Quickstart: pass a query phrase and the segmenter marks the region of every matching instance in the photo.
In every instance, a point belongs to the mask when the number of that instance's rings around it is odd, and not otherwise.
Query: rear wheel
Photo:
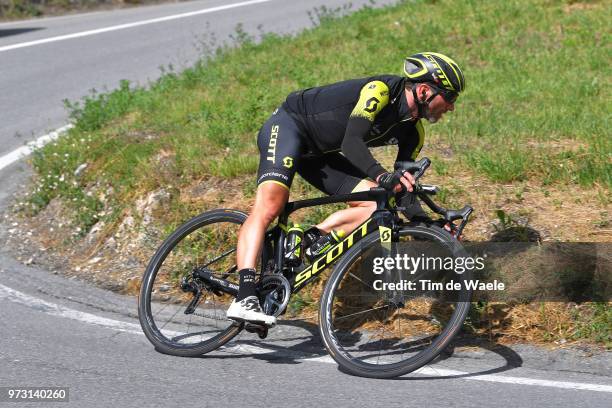
[[[434,261],[430,267],[411,272],[410,261],[403,263],[403,259],[448,258],[456,259],[467,255],[461,245],[445,231],[438,227],[422,225],[407,225],[400,230],[400,243],[381,244],[378,234],[371,234],[349,250],[336,265],[324,289],[319,310],[320,330],[326,348],[337,363],[346,371],[355,375],[374,378],[391,378],[414,371],[434,359],[450,342],[459,331],[468,313],[471,293],[462,283],[472,277],[468,270],[461,274],[441,268]],[[461,283],[462,290],[448,291],[446,285],[450,280]],[[380,259],[401,259],[399,265],[384,265]]]
[[[233,210],[214,210],[196,216],[182,225],[163,242],[147,266],[143,279],[139,299],[139,317],[144,333],[159,352],[181,356],[196,356],[212,351],[226,343],[239,333],[244,327],[244,323],[238,323],[226,318],[226,311],[234,297],[209,286],[197,276],[196,270],[203,270],[215,277],[226,280],[238,286],[239,281],[238,272],[235,263],[238,230],[247,217],[245,213]]]

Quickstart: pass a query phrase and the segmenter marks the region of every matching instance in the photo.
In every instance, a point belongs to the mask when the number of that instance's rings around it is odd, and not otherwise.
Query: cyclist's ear
[[[417,85],[417,94],[420,98],[420,102],[426,102],[427,100],[427,92],[431,90],[426,84],[425,84],[422,83]]]

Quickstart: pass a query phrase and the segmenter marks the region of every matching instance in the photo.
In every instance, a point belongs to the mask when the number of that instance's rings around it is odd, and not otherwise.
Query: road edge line
[[[273,1],[271,0],[251,0],[241,2],[188,12],[150,19],[90,30],[83,31],[75,33],[51,37],[3,46],[0,47],[0,52],[2,52],[38,45],[54,42],[77,38],[126,29],[151,24],[168,21],[221,11],[229,10],[235,8]]]
[[[35,149],[43,147],[46,144],[56,139],[75,126],[72,124],[68,124],[42,136],[33,141],[26,144],[26,145],[16,149],[11,152],[0,157],[0,171],[14,163],[31,154]]]
[[[62,317],[133,334],[143,335],[139,324],[131,323],[107,318],[69,308],[34,297],[0,284],[0,299],[5,299],[57,317]],[[502,383],[518,385],[540,386],[554,388],[589,391],[612,393],[612,386],[600,384],[571,382],[547,380],[524,377],[519,377],[495,375],[481,375],[460,371],[436,367],[424,367],[413,373],[417,375],[457,377],[461,380],[480,381]],[[257,346],[244,344],[231,344],[223,347],[221,351],[243,354],[266,354],[275,352],[275,350]],[[306,362],[335,363],[329,356],[297,358],[297,360]]]

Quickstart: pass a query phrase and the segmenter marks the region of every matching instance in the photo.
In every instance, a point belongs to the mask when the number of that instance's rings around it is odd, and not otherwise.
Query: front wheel
[[[139,318],[144,333],[158,351],[168,354],[180,356],[197,356],[216,349],[229,341],[244,328],[244,323],[237,323],[226,318],[226,311],[234,297],[209,286],[198,277],[197,271],[201,270],[237,285],[239,280],[235,260],[235,252],[238,230],[247,217],[245,213],[234,210],[212,210],[199,215],[184,223],[165,240],[151,259],[145,271],[142,282],[138,304]]]
[[[399,230],[400,243],[380,244],[379,234],[371,234],[350,249],[336,265],[324,289],[319,310],[320,332],[327,350],[343,370],[354,375],[373,378],[391,378],[411,372],[434,360],[459,331],[469,311],[471,293],[463,283],[472,277],[468,270],[460,274],[453,270],[447,270],[449,260],[468,256],[461,244],[442,229],[434,226],[411,224]],[[461,290],[447,290],[449,282],[461,284]],[[420,268],[413,262],[420,262]]]

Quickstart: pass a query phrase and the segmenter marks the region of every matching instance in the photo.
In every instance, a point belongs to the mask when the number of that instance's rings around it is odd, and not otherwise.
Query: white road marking
[[[54,131],[40,137],[34,141],[11,152],[1,157],[0,158],[0,170],[8,166],[26,156],[32,153],[32,151],[43,146],[47,143],[58,138],[63,133],[73,127],[73,124],[68,124]]]
[[[0,299],[5,299],[57,317],[67,318],[132,334],[143,335],[140,325],[106,318],[72,309],[36,298],[0,284]],[[600,384],[570,382],[497,375],[479,375],[466,372],[441,368],[437,367],[423,367],[413,374],[427,376],[447,376],[451,377],[460,376],[461,380],[490,382],[532,386],[539,386],[566,389],[612,393],[612,386]],[[277,352],[275,350],[257,346],[242,344],[235,342],[223,347],[223,351],[232,353],[247,354],[268,354]],[[297,361],[336,364],[330,356],[321,356],[312,358],[299,358]],[[183,334],[178,332],[172,332],[177,335]]]
[[[612,393],[612,386],[607,385],[584,383],[557,381],[520,377],[496,375],[479,375],[467,372],[442,368],[437,365],[434,367],[426,366],[416,371],[412,374],[416,375],[442,377],[458,377],[462,380],[491,382],[524,385],[549,387],[565,389],[582,390]],[[317,358],[301,359],[304,361],[308,361],[337,364],[330,356],[315,357]]]
[[[157,18],[118,25],[75,33],[15,44],[0,47],[0,52],[6,51],[49,43],[99,34],[114,31],[126,29],[151,24],[168,21],[221,11],[272,1],[273,0],[251,0],[242,2],[220,6],[189,12]]]
[[[34,297],[15,290],[4,285],[0,284],[0,299],[5,299],[15,303],[23,305],[50,315],[79,321],[94,325],[101,326],[124,332],[142,335],[143,333],[139,324],[130,323],[106,318],[72,309]]]
[[[518,377],[497,375],[477,375],[473,376],[460,377],[462,380],[479,381],[502,383],[522,385],[539,386],[567,389],[593,391],[612,393],[612,386],[608,385],[594,384],[546,380],[522,377]],[[438,368],[424,367],[415,373],[431,376],[457,376],[474,375],[467,372]]]

